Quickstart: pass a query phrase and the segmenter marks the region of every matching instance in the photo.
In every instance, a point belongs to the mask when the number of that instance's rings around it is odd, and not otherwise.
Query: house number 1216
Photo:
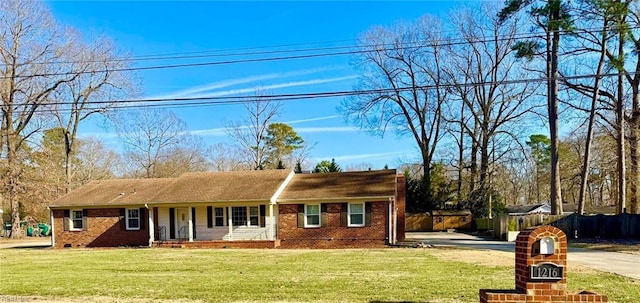
[[[535,265],[530,267],[530,279],[551,280],[558,280],[562,279],[563,273],[563,267],[557,265],[552,263],[545,263],[535,266]]]

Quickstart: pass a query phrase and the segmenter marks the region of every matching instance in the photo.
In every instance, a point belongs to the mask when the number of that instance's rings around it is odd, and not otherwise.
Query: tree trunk
[[[424,194],[425,199],[424,203],[428,203],[427,207],[425,207],[425,211],[431,205],[432,201],[431,181],[430,170],[430,159],[427,151],[428,149],[427,147],[423,146],[424,151],[422,151],[423,167],[423,178],[422,178]]]
[[[633,107],[633,111],[629,123],[630,134],[629,139],[630,169],[629,184],[630,194],[629,213],[634,214],[640,214],[640,209],[639,205],[640,201],[640,111],[638,103],[638,98],[640,98],[640,93],[636,86],[633,91],[634,96]]]
[[[458,203],[462,202],[462,182],[464,166],[464,124],[464,111],[465,107],[463,101],[461,105],[460,122],[460,134],[459,149],[458,170],[457,191]]]
[[[604,66],[606,48],[606,34],[603,30],[602,39],[602,47],[596,73],[596,76],[594,86],[594,92],[592,97],[585,147],[585,152],[583,160],[583,165],[581,171],[581,180],[578,204],[578,214],[583,215],[585,206],[585,195],[589,177],[591,156],[591,144],[593,136],[596,114],[596,108],[599,95],[602,70]],[[606,27],[606,20],[605,25]]]
[[[551,207],[551,213],[555,215],[562,214],[562,198],[560,174],[559,148],[558,127],[558,102],[557,98],[558,88],[558,52],[560,40],[560,34],[558,30],[553,30],[551,43],[547,50],[548,90],[548,114],[551,145],[551,195],[550,199]],[[552,12],[552,20],[559,20],[558,12]],[[549,38],[549,31],[546,36]]]
[[[618,214],[626,212],[626,169],[625,124],[624,87],[624,71],[620,70],[618,74],[618,92],[616,108],[616,124],[618,135],[616,139],[617,150],[617,166],[618,170],[617,181],[617,212]],[[619,55],[624,56],[624,41],[622,41],[623,37],[621,35],[619,49]]]
[[[478,173],[477,156],[478,146],[475,139],[472,139],[470,165],[469,192],[473,192],[475,190],[476,186],[476,181]]]
[[[8,126],[6,133],[7,161],[7,194],[10,202],[11,210],[11,220],[12,226],[10,238],[15,239],[22,238],[21,226],[20,207],[17,195],[18,185],[19,170],[17,166],[18,165],[17,161],[16,140],[17,140],[15,132],[12,128],[13,121],[9,116],[5,126]]]

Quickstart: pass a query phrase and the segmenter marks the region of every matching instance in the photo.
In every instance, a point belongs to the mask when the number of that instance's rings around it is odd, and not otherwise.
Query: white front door
[[[176,222],[177,238],[180,239],[188,239],[189,237],[189,219],[188,208],[176,208]]]

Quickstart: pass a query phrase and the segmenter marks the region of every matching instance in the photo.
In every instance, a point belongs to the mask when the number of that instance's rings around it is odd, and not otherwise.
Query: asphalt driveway
[[[624,276],[640,280],[640,255],[636,255],[587,249],[569,247],[567,257],[569,263],[578,263],[591,268]],[[509,252],[514,252],[515,243],[511,242],[490,240],[467,234],[451,232],[408,232],[406,235],[407,241],[422,243],[426,245],[460,247],[484,250],[493,250]]]

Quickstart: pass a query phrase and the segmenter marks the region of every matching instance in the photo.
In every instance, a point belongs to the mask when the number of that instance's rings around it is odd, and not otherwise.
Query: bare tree
[[[75,173],[73,178],[78,185],[82,185],[92,180],[110,179],[115,177],[117,173],[115,169],[118,167],[121,160],[120,156],[113,150],[109,149],[102,141],[94,137],[89,137],[87,138],[83,138],[77,142],[78,144],[77,153],[75,153],[79,163],[74,169]]]
[[[226,143],[218,143],[212,146],[211,158],[212,168],[215,171],[227,171],[248,170],[248,166],[244,163],[242,158],[237,152],[236,148],[232,144]]]
[[[128,61],[117,54],[113,42],[105,37],[94,40],[91,45],[78,45],[73,49],[69,49],[69,58],[72,69],[78,72],[78,76],[71,81],[65,83],[56,91],[55,100],[64,100],[64,102],[58,102],[55,107],[55,116],[60,127],[64,128],[65,142],[65,158],[64,165],[66,180],[66,191],[71,191],[73,175],[71,161],[72,155],[76,152],[78,127],[81,123],[94,114],[105,113],[114,103],[104,101],[109,100],[116,100],[123,99],[134,94],[135,85],[132,81],[133,75],[123,72],[111,72],[115,69],[122,69],[128,67]],[[103,101],[99,103],[91,103],[94,101]]]
[[[497,142],[504,142],[510,145],[501,148],[506,151],[519,148],[518,143],[523,128],[515,125],[522,125],[533,106],[531,100],[539,85],[533,83],[509,84],[510,80],[527,78],[525,63],[515,59],[515,51],[511,46],[515,43],[518,31],[519,21],[515,18],[501,23],[496,15],[497,8],[485,4],[482,11],[466,10],[456,11],[451,18],[458,32],[465,43],[451,48],[454,65],[448,69],[456,96],[462,101],[460,121],[464,131],[471,139],[472,166],[475,166],[476,157],[473,153],[479,152],[479,185],[481,190],[486,190],[489,185],[490,165],[504,153],[494,149]],[[475,180],[475,171],[472,170],[472,180]],[[464,120],[465,114],[469,117],[469,121]]]
[[[583,161],[580,173],[580,186],[578,204],[578,214],[584,214],[587,189],[591,170],[592,146],[592,142],[596,125],[597,112],[602,86],[603,75],[605,71],[607,60],[607,50],[610,38],[613,36],[608,29],[612,21],[611,15],[603,14],[601,15],[599,11],[604,2],[593,2],[585,1],[579,11],[580,15],[587,17],[582,19],[588,21],[584,23],[587,28],[599,28],[603,29],[599,31],[581,31],[575,35],[581,38],[578,39],[575,53],[579,55],[590,52],[598,55],[592,84],[583,82],[579,83],[569,80],[563,77],[563,83],[580,95],[590,99],[589,107],[584,111],[588,111],[588,122],[585,141]],[[581,64],[576,64],[576,69],[584,70],[586,68]],[[604,93],[608,95],[612,96],[614,94]]]
[[[559,127],[558,94],[559,81],[558,71],[560,46],[562,31],[571,31],[573,19],[569,12],[568,1],[556,0],[529,0],[525,1],[519,0],[507,0],[504,7],[498,15],[501,22],[511,18],[526,7],[530,7],[528,12],[534,24],[545,32],[545,37],[537,40],[543,40],[545,50],[541,51],[543,45],[535,40],[519,41],[512,46],[517,50],[516,55],[530,60],[535,56],[544,56],[546,65],[544,73],[547,84],[547,116],[551,142],[551,194],[550,201],[552,214],[562,214],[562,187],[560,173],[559,142]]]
[[[20,156],[20,151],[25,148],[27,140],[38,131],[41,125],[34,123],[45,117],[40,112],[60,85],[76,79],[78,75],[65,64],[63,55],[76,41],[65,39],[64,30],[56,24],[41,2],[31,1],[6,0],[0,2],[0,78],[3,82],[0,86],[0,95],[2,115],[2,122],[1,126],[3,155],[6,157],[5,192],[11,206],[12,218],[12,237],[21,237],[18,192],[20,187],[23,162]]]
[[[281,103],[269,100],[265,96],[264,90],[256,89],[255,98],[252,100],[243,104],[246,111],[247,116],[243,121],[230,122],[226,127],[226,132],[238,147],[249,165],[250,169],[257,170],[264,169],[264,165],[267,157],[267,151],[268,147],[266,143],[265,138],[269,124],[278,116],[281,108]]]
[[[426,16],[413,23],[401,23],[389,28],[375,26],[360,37],[360,45],[368,51],[359,54],[355,59],[355,67],[360,69],[359,83],[354,88],[361,93],[342,102],[342,108],[347,118],[362,128],[381,135],[390,129],[400,134],[406,134],[413,137],[420,151],[423,173],[423,188],[429,195],[431,186],[431,167],[436,148],[441,136],[442,112],[443,104],[449,97],[445,85],[448,81],[442,67],[445,60],[445,53],[442,45],[444,41],[439,20],[432,17]]]
[[[189,144],[191,139],[187,133],[186,124],[173,112],[163,109],[144,109],[144,110],[121,112],[112,117],[113,125],[118,135],[125,145],[125,157],[133,166],[133,175],[149,178],[173,176],[173,173],[164,172],[158,167],[172,158],[172,152],[180,151],[179,156],[183,158],[175,161],[182,162],[187,161],[187,163],[182,163],[187,171],[193,169],[202,171],[202,167],[192,161],[200,163],[204,157],[196,157],[190,152],[204,151],[199,148]],[[189,153],[185,153],[184,146],[188,146]]]

